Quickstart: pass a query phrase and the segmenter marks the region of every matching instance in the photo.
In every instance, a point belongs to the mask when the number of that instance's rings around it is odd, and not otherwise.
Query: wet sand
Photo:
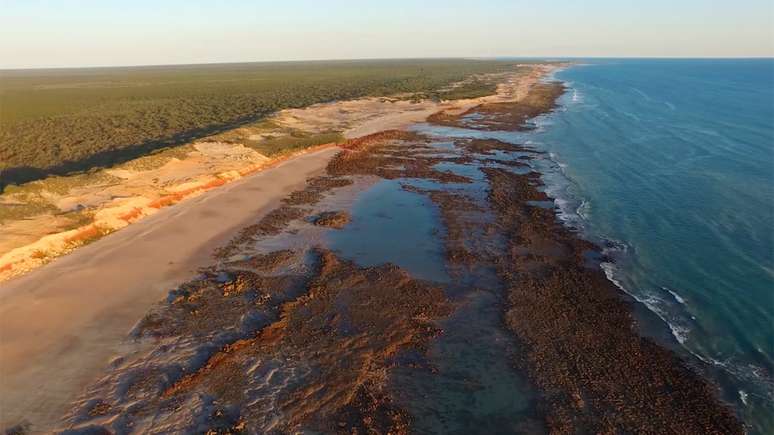
[[[35,429],[50,428],[61,416],[80,389],[94,381],[112,357],[127,350],[123,340],[137,320],[172,287],[195,276],[198,268],[212,263],[212,250],[233,237],[237,230],[253,222],[274,208],[288,191],[303,185],[306,179],[319,173],[338,148],[329,148],[301,156],[168,209],[57,260],[43,268],[0,285],[0,407],[2,427],[27,419]]]

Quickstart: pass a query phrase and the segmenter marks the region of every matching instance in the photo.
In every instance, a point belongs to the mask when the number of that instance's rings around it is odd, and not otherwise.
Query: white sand
[[[275,167],[218,188],[159,212],[25,275],[0,284],[0,428],[26,420],[33,424],[32,431],[43,431],[54,426],[81,390],[96,379],[124,343],[128,333],[137,321],[174,286],[194,276],[198,268],[211,264],[213,249],[229,240],[238,230],[250,224],[275,207],[288,192],[303,186],[306,178],[319,174],[339,148],[328,148],[294,158]]]

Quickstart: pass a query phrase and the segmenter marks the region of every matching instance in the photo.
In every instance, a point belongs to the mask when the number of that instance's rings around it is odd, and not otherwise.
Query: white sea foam
[[[546,193],[553,198],[558,210],[558,217],[565,225],[583,230],[590,211],[590,204],[584,198],[576,199],[568,189],[572,184],[566,172],[568,165],[560,160],[554,152],[548,152],[548,158],[560,176],[560,180],[554,179],[554,183],[546,183]],[[613,263],[605,262],[600,265],[607,278],[622,291],[641,303],[660,318],[667,326],[676,340],[683,345],[688,341],[691,331],[690,327],[677,319],[672,319],[668,310],[669,302],[653,294],[639,294],[626,288],[617,276],[619,272]],[[603,254],[612,256],[616,254],[625,255],[629,249],[628,245],[622,242],[610,239],[606,239],[610,246],[603,250]],[[674,292],[665,289],[681,304],[685,304],[685,300]],[[571,99],[574,102],[581,98],[580,94],[574,89]],[[639,89],[632,89],[648,100],[652,99]],[[628,114],[633,118],[638,118],[633,114]]]
[[[615,275],[615,265],[609,262],[605,262],[600,265],[606,276],[609,281],[610,281],[622,290],[624,289],[620,282]]]
[[[747,363],[736,363],[730,360],[721,361],[692,350],[686,343],[690,337],[691,329],[686,325],[680,324],[673,320],[669,321],[667,312],[663,308],[665,301],[654,295],[639,296],[627,290],[616,276],[617,269],[613,263],[603,263],[601,266],[608,279],[620,289],[644,305],[661,319],[669,328],[672,334],[685,350],[699,360],[708,365],[717,367],[737,378],[751,384],[760,386],[760,390],[755,396],[772,403],[774,399],[774,382],[761,367]],[[739,389],[739,397],[744,405],[748,405],[749,393]],[[676,300],[679,296],[665,288]]]
[[[546,127],[551,125],[551,121],[547,118],[540,117],[536,118],[532,121],[531,122],[535,128],[536,131],[540,132],[544,131]]]
[[[652,101],[651,97],[644,92],[637,88],[631,87],[632,90],[637,93],[646,100],[650,101],[651,99]]]
[[[748,405],[748,395],[744,390],[740,390],[738,391],[740,399],[744,405]]]
[[[585,97],[583,93],[579,90],[577,88],[573,88],[573,91],[570,102],[575,105],[578,105],[585,104]]]
[[[572,193],[574,186],[570,179],[566,174],[567,165],[559,160],[556,154],[549,152],[548,159],[542,161],[548,164],[548,168],[541,168],[544,175],[545,184],[544,190],[554,201],[557,211],[557,218],[568,227],[583,231],[585,226],[585,221],[589,205],[583,201],[577,201],[577,195]]]
[[[677,325],[671,322],[666,322],[672,334],[675,338],[681,345],[685,345],[685,343],[688,339],[690,332],[690,328],[683,326]]]
[[[601,263],[601,267],[609,281],[616,285],[619,289],[647,307],[650,311],[657,315],[667,326],[670,330],[674,338],[684,347],[690,335],[691,330],[689,326],[678,323],[675,319],[671,319],[665,307],[666,303],[664,300],[655,295],[651,294],[640,295],[628,290],[616,276],[617,268],[613,263]],[[698,357],[703,360],[705,358]]]
[[[582,200],[580,205],[578,206],[576,210],[576,214],[580,216],[583,220],[588,220],[591,210],[591,206],[589,202],[584,199],[585,200]]]
[[[621,114],[630,118],[637,122],[640,122],[640,117],[630,112],[624,111],[620,111]]]
[[[682,305],[686,305],[686,303],[685,299],[678,294],[676,293],[672,290],[666,287],[662,287],[662,289],[668,292],[673,296],[676,301]]]
[[[566,172],[568,165],[560,160],[555,152],[549,152],[548,157],[554,168],[560,175],[560,179],[553,179],[554,183],[546,183],[546,193],[553,197],[558,211],[558,217],[565,225],[583,230],[590,213],[590,203],[583,198],[577,199],[567,190],[572,184]],[[600,265],[607,278],[622,291],[647,307],[650,311],[654,313],[667,325],[675,339],[682,344],[686,343],[692,331],[689,326],[670,318],[667,307],[669,303],[655,295],[639,294],[626,288],[618,277],[618,271],[614,263],[606,262]],[[606,238],[609,246],[602,251],[604,255],[626,254],[629,249],[628,245],[622,242]],[[670,292],[675,299],[682,304],[686,302],[678,294]],[[637,89],[645,98],[650,98]],[[574,93],[572,100],[576,100]]]

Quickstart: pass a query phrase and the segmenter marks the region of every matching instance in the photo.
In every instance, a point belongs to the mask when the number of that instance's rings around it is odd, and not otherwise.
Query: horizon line
[[[138,68],[228,65],[286,63],[325,62],[367,61],[446,60],[480,60],[484,61],[513,60],[543,60],[548,62],[559,60],[629,59],[634,60],[638,59],[657,60],[764,60],[769,59],[774,60],[774,55],[762,56],[509,56],[454,56],[432,57],[384,57],[337,58],[290,59],[282,60],[256,60],[234,61],[195,62],[160,64],[124,64],[102,65],[64,66],[42,66],[0,67],[0,71],[68,70],[89,69]]]

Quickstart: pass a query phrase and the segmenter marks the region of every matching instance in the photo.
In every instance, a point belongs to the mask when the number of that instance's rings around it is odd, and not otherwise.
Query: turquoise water
[[[774,182],[774,60],[601,60],[560,71],[555,76],[570,86],[557,113],[538,119],[538,131],[517,137],[551,153],[547,178],[551,194],[557,197],[568,223],[582,227],[591,237],[605,241],[616,263],[607,265],[608,276],[668,323],[679,349],[707,363],[709,374],[722,386],[725,399],[734,404],[757,433],[774,433]]]

